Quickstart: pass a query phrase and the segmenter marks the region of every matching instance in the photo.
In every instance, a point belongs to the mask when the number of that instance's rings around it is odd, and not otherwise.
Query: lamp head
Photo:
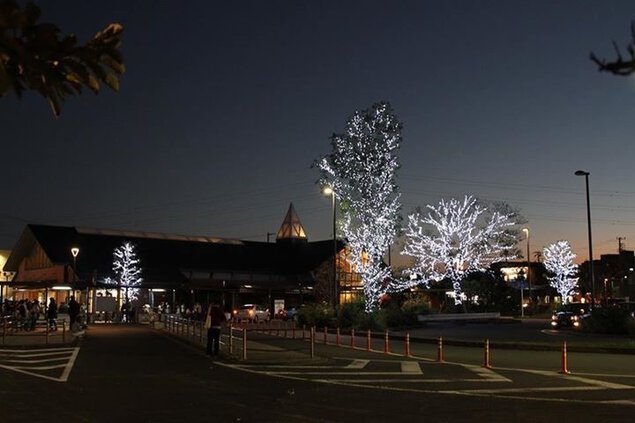
[[[330,187],[326,186],[328,187],[324,187],[322,191],[324,195],[332,195],[334,194],[334,190]]]
[[[525,228],[527,227],[523,228],[522,227],[522,231],[527,235],[525,236],[529,237],[529,228]]]
[[[71,249],[71,253],[74,258],[76,258],[79,252],[79,248],[77,247],[72,247]]]
[[[586,176],[590,175],[590,173],[582,170],[577,170],[574,174],[577,176]]]

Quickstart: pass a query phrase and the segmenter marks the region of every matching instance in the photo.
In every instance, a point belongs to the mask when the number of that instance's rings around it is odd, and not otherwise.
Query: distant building
[[[259,303],[273,310],[274,300],[285,300],[287,305],[294,306],[310,300],[327,300],[332,286],[333,240],[309,242],[292,203],[277,234],[275,243],[216,238],[205,236],[185,236],[121,230],[105,230],[63,226],[27,225],[8,258],[3,270],[16,272],[5,291],[5,297],[12,299],[30,298],[43,301],[52,296],[62,303],[73,293],[93,311],[98,297],[115,295],[112,291],[126,288],[106,283],[107,278],[112,276],[113,250],[127,241],[136,244],[142,270],[142,302],[154,306],[167,302],[171,307],[220,300],[228,310],[247,302]],[[358,295],[362,281],[352,270],[345,259],[346,251],[342,242],[337,240],[337,279],[340,297],[344,301]],[[71,253],[71,248],[80,249],[75,259]]]
[[[529,273],[528,271],[528,264],[526,260],[518,261],[506,261],[495,263],[491,266],[494,270],[500,272],[501,277],[506,283],[515,288],[520,289],[520,286],[524,286],[524,292],[527,296],[528,302],[531,294],[531,300],[538,303],[549,303],[553,301],[554,295],[557,295],[554,289],[550,287],[546,275],[546,270],[543,263],[534,261],[530,263]],[[529,274],[529,280],[526,279]]]
[[[594,296],[596,302],[610,301],[619,299],[630,300],[635,299],[635,255],[634,251],[621,249],[621,245],[617,254],[605,254],[601,255],[599,260],[594,260],[595,291]],[[591,290],[589,274],[589,262],[587,259],[580,267],[581,283],[589,294]]]

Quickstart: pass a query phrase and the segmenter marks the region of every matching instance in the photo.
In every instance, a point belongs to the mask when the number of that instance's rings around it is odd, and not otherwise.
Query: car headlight
[[[559,318],[556,317],[558,316],[554,314],[555,315],[552,315],[551,319],[553,320],[551,321],[555,321]]]
[[[557,327],[557,321],[553,320],[551,323],[551,325],[555,327],[556,325]]]

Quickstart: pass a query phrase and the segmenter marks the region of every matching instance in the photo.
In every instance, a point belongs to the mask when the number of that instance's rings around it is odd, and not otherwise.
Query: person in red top
[[[208,308],[206,321],[207,333],[207,341],[206,354],[209,356],[213,355],[215,356],[219,354],[220,344],[221,326],[226,319],[225,314],[218,304],[211,303]]]

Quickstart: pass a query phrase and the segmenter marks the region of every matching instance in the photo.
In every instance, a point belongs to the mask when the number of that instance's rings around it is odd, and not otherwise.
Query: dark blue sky
[[[629,41],[629,24],[635,17],[633,1],[281,1],[98,1],[40,1],[44,20],[56,22],[65,33],[75,32],[83,42],[113,20],[124,24],[123,51],[127,68],[119,93],[88,94],[68,100],[59,119],[53,118],[44,99],[30,93],[20,102],[11,95],[0,99],[4,185],[0,224],[0,248],[12,248],[26,222],[156,231],[265,240],[267,232],[276,232],[292,200],[312,241],[330,237],[330,201],[319,193],[312,161],[329,151],[329,134],[342,130],[349,115],[380,100],[390,101],[404,125],[399,182],[403,192],[404,212],[449,196],[470,193],[488,199],[508,201],[528,217],[533,250],[560,239],[569,239],[582,260],[587,257],[584,179],[573,175],[578,168],[590,171],[595,250],[599,253],[617,250],[617,236],[627,237],[626,247],[635,247],[635,138],[635,80],[600,74],[588,58],[591,49],[602,57],[614,58],[611,39],[623,46]]]

